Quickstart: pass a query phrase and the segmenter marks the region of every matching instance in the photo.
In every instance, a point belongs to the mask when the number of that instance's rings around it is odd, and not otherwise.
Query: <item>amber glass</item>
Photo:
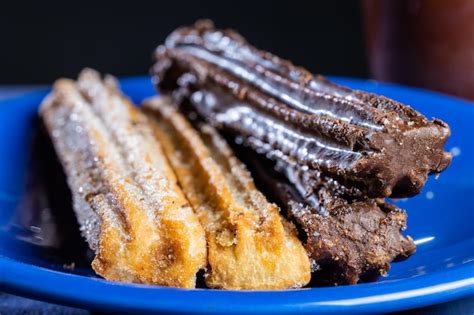
[[[369,63],[373,77],[378,80],[401,83],[435,90],[469,99],[474,100],[474,0],[362,0],[362,8],[364,13]]]

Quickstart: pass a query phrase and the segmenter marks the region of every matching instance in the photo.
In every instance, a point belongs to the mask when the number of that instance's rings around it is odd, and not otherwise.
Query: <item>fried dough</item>
[[[195,130],[188,120],[174,108],[169,99],[156,97],[146,100],[142,108],[154,124],[155,134],[161,144],[178,178],[179,183],[198,216],[205,230],[208,244],[208,259],[209,265],[205,280],[209,287],[232,289],[278,289],[303,286],[310,281],[310,264],[306,253],[296,234],[295,227],[279,215],[279,209],[275,204],[269,203],[262,193],[255,188],[252,178],[246,168],[235,156],[225,141],[211,126],[204,124],[197,125]]]
[[[204,231],[198,219],[177,183],[176,177],[143,114],[119,92],[115,80],[110,77],[102,80],[97,72],[87,69],[81,73],[78,82],[61,78],[54,85],[53,90],[41,105],[40,114],[51,136],[55,149],[64,168],[73,197],[73,206],[83,234],[96,255],[92,264],[93,269],[100,275],[109,280],[152,284],[191,288],[195,286],[197,271],[206,265],[206,244]]]

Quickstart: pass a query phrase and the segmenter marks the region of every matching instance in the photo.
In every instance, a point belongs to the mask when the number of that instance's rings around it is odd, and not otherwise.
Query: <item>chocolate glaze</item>
[[[257,186],[269,200],[278,204],[286,215],[294,220],[300,232],[300,238],[303,242],[312,261],[313,271],[311,286],[351,284],[376,280],[380,275],[386,274],[390,267],[390,262],[407,258],[415,252],[416,248],[411,238],[403,235],[401,231],[406,228],[406,212],[379,199],[368,199],[359,189],[345,187],[332,178],[325,176],[320,172],[297,168],[292,160],[275,150],[265,155],[257,153],[243,143],[242,138],[236,137],[229,131],[222,131],[236,155],[248,167]],[[192,104],[185,99],[180,107],[193,125],[199,126],[204,118],[196,112]],[[270,154],[278,154],[275,158]]]
[[[345,195],[347,191],[341,190],[337,182],[320,175],[299,171],[291,166],[280,161],[273,165],[270,160],[238,145],[234,145],[234,150],[240,159],[246,163],[252,173],[258,187],[273,201],[279,204],[294,219],[301,231],[309,255],[314,261],[316,266],[313,281],[313,285],[330,285],[351,284],[375,280],[381,275],[386,274],[390,267],[390,262],[406,258],[415,252],[416,248],[411,238],[405,236],[400,232],[406,228],[406,212],[379,199],[353,199]],[[273,166],[287,175],[274,171]]]
[[[230,30],[215,30],[211,22],[198,22],[195,26],[179,28],[169,36],[164,46],[160,46],[156,52],[156,63],[153,68],[154,80],[161,92],[172,94],[176,101],[189,100],[200,114],[217,127],[229,129],[257,151],[278,159],[282,155],[293,161],[297,168],[320,172],[349,187],[354,187],[371,197],[405,197],[419,193],[425,182],[428,174],[441,172],[450,164],[451,156],[442,149],[450,133],[449,127],[442,121],[435,119],[431,121],[409,107],[384,97],[339,86],[275,56],[252,47],[238,34]]]

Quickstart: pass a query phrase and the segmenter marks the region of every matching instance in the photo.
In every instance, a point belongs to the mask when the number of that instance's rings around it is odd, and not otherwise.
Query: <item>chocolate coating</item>
[[[439,173],[449,165],[452,157],[442,149],[450,133],[448,125],[437,119],[431,121],[408,106],[380,96],[339,86],[275,56],[252,47],[238,34],[230,30],[215,30],[211,22],[203,21],[193,26],[180,28],[169,36],[164,46],[160,46],[156,52],[156,63],[153,69],[154,80],[161,92],[171,94],[178,102],[189,101],[201,115],[214,125],[231,131],[258,152],[266,154],[278,161],[281,157],[294,161],[297,168],[323,174],[352,189],[372,197],[406,197],[420,193],[429,173]]]
[[[285,173],[279,173],[272,169],[270,161],[263,156],[259,156],[250,150],[235,145],[234,148],[240,158],[246,163],[253,175],[257,180],[256,184],[273,201],[287,211],[288,216],[293,218],[301,230],[307,251],[316,266],[313,281],[317,284],[329,285],[352,284],[374,280],[379,276],[388,273],[391,261],[404,259],[413,254],[416,248],[411,238],[403,235],[401,231],[405,229],[407,216],[404,211],[379,199],[355,199],[345,196],[346,190],[338,188],[338,183],[324,177],[297,171],[289,165],[276,165],[276,169]]]

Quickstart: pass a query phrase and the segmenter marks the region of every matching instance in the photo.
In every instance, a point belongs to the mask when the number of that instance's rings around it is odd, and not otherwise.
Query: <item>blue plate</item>
[[[355,88],[378,93],[411,105],[429,117],[434,116],[446,121],[451,127],[453,133],[446,148],[454,154],[453,164],[438,179],[430,178],[421,194],[415,198],[397,201],[399,206],[407,209],[409,216],[407,233],[413,237],[418,245],[418,252],[406,261],[393,264],[388,276],[375,283],[329,288],[313,288],[272,292],[225,291],[201,289],[190,290],[115,283],[98,278],[87,268],[71,268],[59,264],[43,253],[18,225],[18,214],[19,204],[25,205],[24,190],[29,168],[30,142],[37,123],[36,112],[39,104],[47,91],[37,92],[0,102],[0,282],[2,290],[39,299],[86,308],[110,311],[120,311],[211,312],[269,312],[273,313],[328,312],[386,312],[424,306],[456,299],[474,294],[474,168],[472,164],[474,160],[473,132],[474,104],[438,94],[399,86],[351,79],[335,78],[338,82]],[[122,80],[123,90],[137,102],[155,93],[147,77]]]

